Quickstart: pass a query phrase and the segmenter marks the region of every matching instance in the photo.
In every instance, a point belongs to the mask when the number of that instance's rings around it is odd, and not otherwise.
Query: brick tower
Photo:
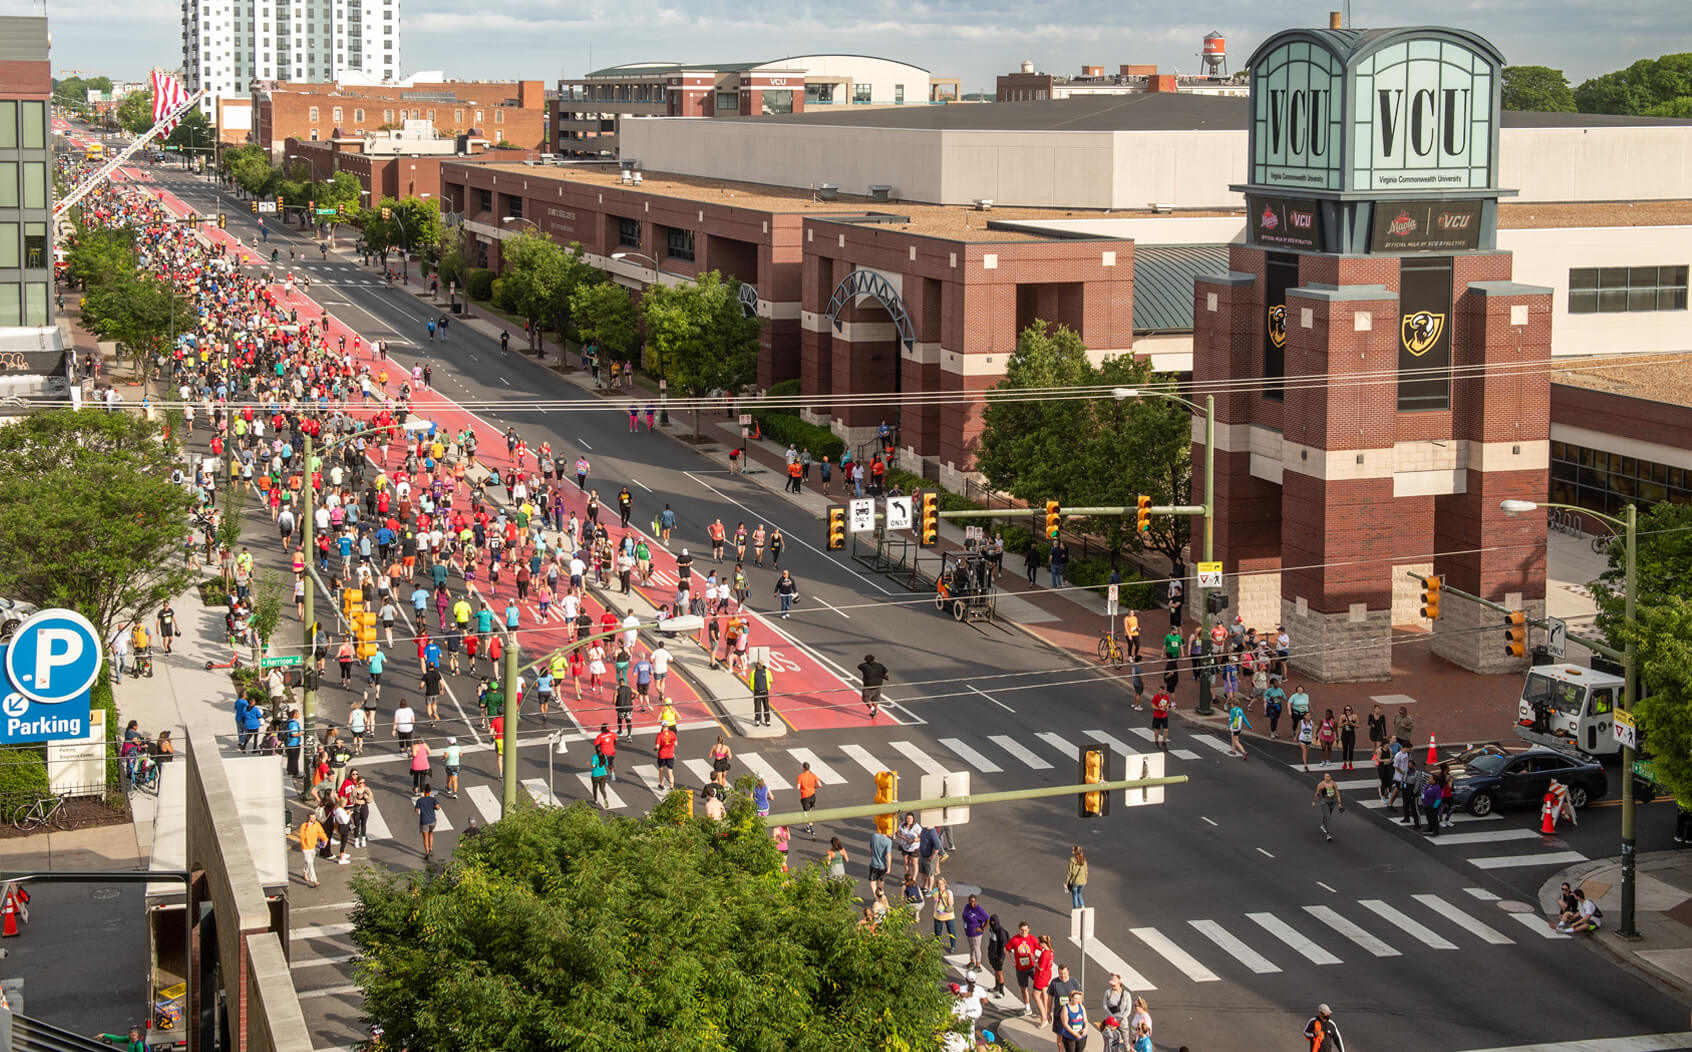
[[[1540,499],[1547,491],[1551,290],[1512,283],[1511,255],[1496,248],[1500,56],[1486,40],[1462,30],[1421,27],[1383,30],[1287,30],[1266,41],[1250,59],[1252,104],[1247,241],[1232,248],[1229,274],[1198,279],[1195,289],[1194,381],[1199,391],[1217,390],[1215,551],[1230,577],[1228,592],[1249,625],[1285,624],[1301,673],[1326,682],[1388,678],[1394,625],[1420,625],[1416,573],[1445,575],[1446,585],[1540,615],[1545,595],[1545,523],[1536,517],[1508,518],[1498,508],[1503,498]],[[1507,667],[1499,614],[1448,597],[1433,628],[1435,652],[1468,669],[1503,672]],[[1195,429],[1194,466],[1203,463],[1202,429]]]

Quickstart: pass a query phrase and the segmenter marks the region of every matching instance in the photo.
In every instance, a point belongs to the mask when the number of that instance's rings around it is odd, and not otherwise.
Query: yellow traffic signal
[[[1097,784],[1107,781],[1108,750],[1101,746],[1082,746],[1079,750],[1078,781],[1082,784]],[[1078,798],[1078,815],[1083,818],[1103,816],[1109,814],[1110,794],[1104,790],[1081,793]]]
[[[277,211],[280,213],[285,206],[285,198],[279,194],[276,198]]]
[[[1429,620],[1436,621],[1440,619],[1440,601],[1443,584],[1443,576],[1431,576],[1424,579],[1422,587],[1422,600],[1421,616]]]
[[[308,199],[307,206],[308,213],[315,212],[315,199]]]
[[[844,549],[846,544],[846,514],[845,509],[838,507],[831,507],[828,512],[827,537],[827,549],[833,551]]]
[[[1052,540],[1058,539],[1061,527],[1061,511],[1060,502],[1055,500],[1047,500],[1045,504],[1045,535],[1047,539]]]
[[[937,493],[926,492],[921,495],[919,547],[934,547],[938,544],[939,513]]]
[[[219,229],[226,229],[227,224],[226,219],[226,213],[219,213],[217,219],[217,225]]]
[[[1149,532],[1151,525],[1150,521],[1152,501],[1150,497],[1145,495],[1138,495],[1136,504],[1137,510],[1136,527],[1138,532],[1142,534]]]
[[[257,214],[259,212],[257,199],[249,202],[250,210],[253,214]]]
[[[392,215],[390,207],[385,206],[381,208],[381,218],[385,221],[390,220]]]
[[[874,802],[878,804],[896,804],[898,799],[898,772],[884,770],[875,773],[876,794]],[[878,832],[890,836],[896,831],[898,818],[897,810],[875,815],[875,821]]]
[[[1519,658],[1526,656],[1526,647],[1527,629],[1525,611],[1514,611],[1509,614],[1506,630],[1507,648],[1507,654],[1512,657]]]

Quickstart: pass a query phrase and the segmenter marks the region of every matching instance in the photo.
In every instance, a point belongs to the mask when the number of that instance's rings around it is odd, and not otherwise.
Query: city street
[[[1551,929],[1537,906],[1538,885],[1568,863],[1616,851],[1620,809],[1605,805],[1583,812],[1579,827],[1549,840],[1538,835],[1536,811],[1475,820],[1463,815],[1437,840],[1418,835],[1376,805],[1372,770],[1336,773],[1349,804],[1326,843],[1310,800],[1319,775],[1290,767],[1297,750],[1253,744],[1250,760],[1229,757],[1225,738],[1176,724],[1168,772],[1189,777],[1159,806],[1128,808],[1120,798],[1107,818],[1081,821],[1068,800],[1028,801],[975,810],[943,872],[957,885],[977,887],[988,911],[1052,935],[1062,961],[1084,968],[1091,1006],[1111,970],[1150,1001],[1159,1048],[1292,1048],[1317,1002],[1330,1003],[1350,1049],[1474,1050],[1683,1031],[1686,1006]],[[871,802],[875,770],[898,769],[908,799],[923,773],[969,771],[975,792],[1064,784],[1074,779],[1078,746],[1098,741],[1121,753],[1150,749],[1149,713],[1135,713],[1121,687],[1010,626],[958,625],[915,597],[822,550],[823,525],[753,480],[729,475],[725,463],[662,435],[629,434],[624,405],[537,412],[521,400],[593,402],[577,385],[461,323],[445,345],[427,340],[424,324],[439,311],[355,261],[336,256],[291,265],[313,278],[309,295],[367,340],[385,338],[398,365],[429,364],[438,396],[472,408],[495,436],[513,425],[532,448],[548,440],[559,457],[586,456],[607,507],[623,483],[635,494],[633,525],[643,528],[667,502],[678,515],[673,550],[690,547],[699,570],[710,564],[705,528],[713,519],[779,526],[790,540],[781,567],[793,570],[805,598],[787,622],[762,618],[752,640],[778,657],[775,708],[789,726],[780,738],[734,740],[734,772],[765,778],[780,812],[797,803],[791,783],[804,761],[823,779],[820,807]],[[320,865],[322,888],[293,884],[293,963],[317,1049],[345,1047],[364,1036],[351,969],[349,866]],[[379,737],[354,764],[377,789],[369,847],[353,857],[406,871],[422,864],[406,768],[387,735],[394,694],[414,695],[410,641],[396,641]],[[542,802],[585,800],[589,744],[572,723],[541,727],[525,713],[518,751],[524,792]],[[456,732],[465,746],[463,789],[443,804],[436,853],[445,858],[468,821],[496,820],[500,788],[493,749],[476,727],[446,719],[429,739]],[[657,780],[649,728],[620,749],[611,810],[634,817],[652,805]],[[247,242],[256,228],[246,206],[192,176],[156,168],[152,180],[199,210],[227,213],[230,233]],[[1086,901],[1097,910],[1096,937],[1083,949],[1070,944],[1064,865],[1072,844],[1084,846],[1092,867]],[[709,776],[704,753],[721,729],[706,706],[684,715],[677,780],[696,787]],[[853,857],[847,872],[862,878],[870,823],[860,819],[794,838],[795,862],[812,862],[837,834]],[[883,717],[871,724],[856,697],[855,665],[871,652],[892,671]],[[1673,805],[1656,803],[1641,810],[1641,851],[1668,848]],[[747,566],[754,610],[767,615],[774,571]],[[255,513],[250,536],[263,561],[282,566],[272,530]],[[350,696],[332,684],[320,693],[320,712],[340,723]],[[270,222],[269,246],[316,250],[313,241]],[[418,409],[455,431],[457,410],[420,397]],[[603,704],[569,707],[591,733],[607,711]],[[473,680],[456,676],[449,686],[467,711],[474,696]],[[563,755],[550,752],[547,731],[568,726]],[[503,463],[504,446],[484,439],[483,451]]]

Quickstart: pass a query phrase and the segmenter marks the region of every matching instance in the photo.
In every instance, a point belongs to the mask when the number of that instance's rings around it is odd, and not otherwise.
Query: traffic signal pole
[[[1189,780],[1187,776],[1175,775],[1158,778],[1134,779],[945,797],[891,802],[896,810],[907,811],[981,806],[989,804],[1102,792],[1110,792],[1184,784]],[[888,803],[871,803],[861,805],[774,814],[763,819],[767,826],[788,825],[805,822],[822,822],[867,817],[887,813]]]

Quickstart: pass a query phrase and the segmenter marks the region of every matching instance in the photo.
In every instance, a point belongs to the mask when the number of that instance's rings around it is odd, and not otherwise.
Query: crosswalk
[[[1496,926],[1496,919],[1515,917],[1538,937],[1568,940],[1536,912],[1516,913],[1485,888],[1464,888],[1470,900],[1462,903],[1434,893],[1418,893],[1396,902],[1377,897],[1294,906],[1275,911],[1257,911],[1173,921],[1160,914],[1155,925],[1130,924],[1124,940],[1069,940],[1074,953],[1084,952],[1089,964],[1120,975],[1135,993],[1249,978],[1314,966],[1332,967],[1372,960],[1403,959],[1411,952],[1473,951],[1475,946],[1511,946],[1527,932],[1505,933]],[[946,959],[961,972],[967,964],[967,956],[955,955]]]

